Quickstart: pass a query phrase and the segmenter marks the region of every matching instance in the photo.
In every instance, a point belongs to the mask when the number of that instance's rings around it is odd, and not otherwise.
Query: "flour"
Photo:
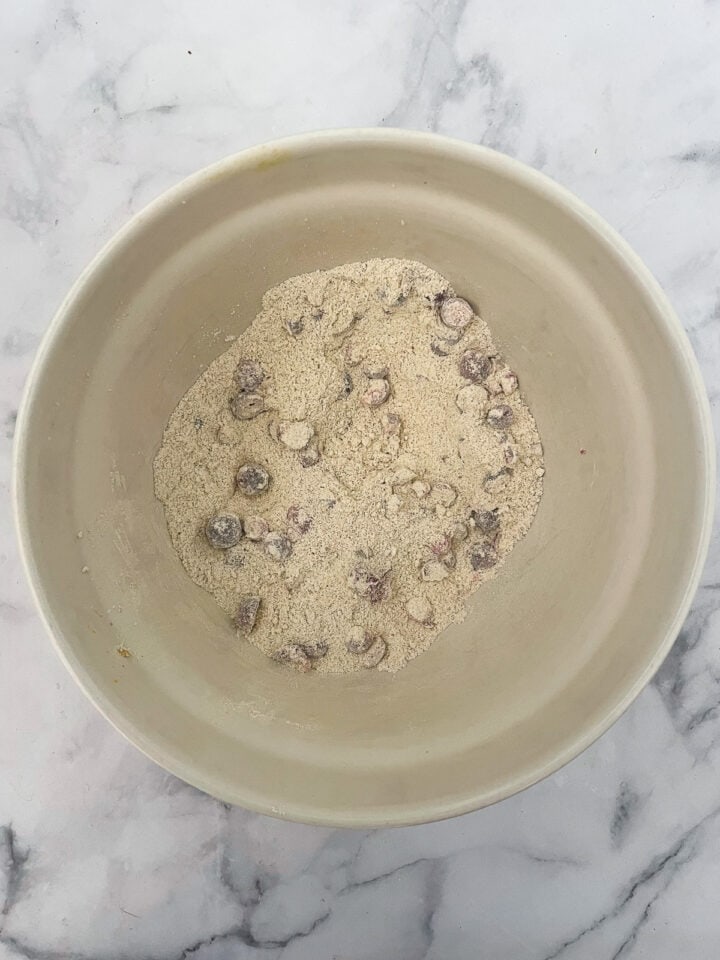
[[[353,264],[289,279],[265,294],[260,315],[191,387],[172,414],[154,465],[156,495],[163,502],[173,545],[192,580],[209,591],[231,618],[242,608],[239,643],[251,642],[271,657],[317,672],[340,673],[371,667],[394,672],[427,648],[443,629],[465,617],[465,599],[498,571],[516,542],[527,533],[541,497],[544,469],[538,428],[519,391],[517,379],[499,355],[487,326],[438,274],[420,263],[388,259]],[[234,525],[217,517],[241,518],[244,534],[230,548],[211,547],[208,536],[223,544]]]

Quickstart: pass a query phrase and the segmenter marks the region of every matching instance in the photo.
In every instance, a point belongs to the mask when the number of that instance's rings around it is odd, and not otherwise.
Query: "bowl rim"
[[[685,330],[657,280],[626,240],[585,202],[544,173],[491,148],[433,133],[395,128],[354,128],[350,127],[295,134],[247,148],[211,164],[179,181],[131,217],[101,248],[70,287],[43,336],[23,388],[16,427],[12,476],[12,497],[20,558],[41,620],[60,659],[93,705],[127,741],[164,769],[214,797],[261,814],[292,821],[325,826],[363,828],[413,825],[447,819],[485,807],[525,790],[555,772],[582,753],[617,721],[655,674],[671,648],[688,613],[700,580],[711,538],[714,512],[716,471],[715,446],[710,407],[702,375]],[[278,810],[270,797],[256,797],[219,783],[201,770],[203,765],[172,756],[107,700],[102,688],[73,653],[72,644],[58,627],[36,566],[27,521],[26,465],[28,456],[27,438],[36,392],[59,335],[75,303],[102,263],[148,224],[206,183],[299,154],[353,144],[417,148],[462,160],[508,175],[582,221],[587,229],[615,251],[641,287],[672,347],[684,362],[699,417],[702,440],[697,456],[704,461],[699,481],[704,483],[702,526],[695,547],[693,563],[680,604],[644,670],[608,709],[602,718],[574,737],[548,761],[528,766],[494,790],[481,790],[453,799],[375,807],[356,815],[350,810],[334,811],[291,801]]]

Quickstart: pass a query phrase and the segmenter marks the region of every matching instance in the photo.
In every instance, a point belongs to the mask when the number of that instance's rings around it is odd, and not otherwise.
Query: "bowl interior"
[[[42,351],[23,414],[19,472],[20,523],[32,579],[63,656],[106,715],[141,748],[174,772],[223,799],[292,818],[357,825],[429,820],[488,803],[527,785],[574,755],[615,718],[657,666],[678,626],[702,551],[707,508],[708,452],[698,380],[688,348],[662,298],[598,221],[543,179],[493,153],[426,137],[381,133],[303,138],[239,156],[182,185],[134,221],[94,264],[67,301]],[[477,592],[465,623],[450,630],[398,675],[296,676],[237,640],[213,600],[189,580],[172,551],[161,506],[153,496],[152,462],[171,410],[192,382],[256,314],[264,290],[290,275],[374,256],[409,257],[432,265],[481,310],[520,378],[545,442],[546,490],[535,523],[496,581]]]

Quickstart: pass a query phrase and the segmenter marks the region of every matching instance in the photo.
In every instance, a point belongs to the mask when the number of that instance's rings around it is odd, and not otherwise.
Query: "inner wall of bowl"
[[[278,812],[301,806],[358,811],[481,794],[487,800],[551,759],[602,718],[642,674],[676,608],[693,558],[682,545],[697,538],[701,509],[695,470],[700,434],[685,367],[667,349],[668,334],[658,331],[646,295],[619,258],[572,214],[510,177],[500,165],[479,166],[448,155],[359,144],[277,158],[278,162],[209,179],[183,202],[154,216],[100,267],[73,306],[33,405],[47,404],[50,420],[28,440],[30,525],[46,546],[35,558],[69,659],[110,714],[153,754],[217,794],[262,806],[272,795]],[[547,469],[545,494],[534,526],[497,579],[473,596],[468,617],[395,677],[372,673],[340,678],[298,676],[237,641],[222,611],[185,574],[171,549],[161,506],[152,495],[152,463],[168,416],[189,385],[257,313],[264,290],[290,275],[374,256],[418,258],[443,273],[485,316],[519,377],[543,436]]]

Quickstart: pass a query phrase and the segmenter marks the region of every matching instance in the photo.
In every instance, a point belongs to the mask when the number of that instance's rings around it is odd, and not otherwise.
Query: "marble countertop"
[[[41,627],[21,573],[8,506],[12,437],[19,396],[38,342],[65,291],[89,258],[129,216],[187,173],[246,146],[289,133],[334,126],[389,125],[437,131],[496,147],[548,173],[589,202],[634,245],[665,287],[692,339],[711,397],[716,427],[720,425],[720,7],[718,0],[555,0],[370,0],[233,2],[229,0],[28,0],[4,6],[0,36],[0,426],[0,960],[125,960],[524,960],[709,959],[720,955],[720,548],[716,538],[693,609],[664,667],[630,710],[595,746],[547,781],[495,807],[445,823],[396,830],[353,832],[283,823],[224,806],[163,772],[126,743],[93,709],[63,669]]]

